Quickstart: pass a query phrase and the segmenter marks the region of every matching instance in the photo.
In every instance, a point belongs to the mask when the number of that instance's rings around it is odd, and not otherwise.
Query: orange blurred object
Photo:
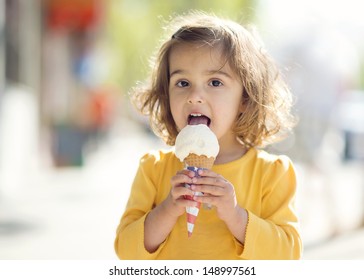
[[[45,0],[46,14],[46,21],[50,29],[70,29],[79,30],[83,31],[95,25],[98,20],[100,16],[100,11],[98,3],[98,0]]]

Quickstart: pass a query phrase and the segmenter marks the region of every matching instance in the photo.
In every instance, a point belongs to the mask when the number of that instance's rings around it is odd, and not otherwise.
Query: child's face
[[[241,82],[236,74],[230,67],[228,63],[224,64],[225,60],[219,48],[212,48],[208,46],[201,46],[189,44],[175,46],[170,54],[169,60],[170,78],[169,92],[171,112],[179,131],[188,124],[206,123],[216,135],[219,140],[220,145],[224,142],[229,143],[236,140],[235,136],[232,132],[232,128],[237,116],[241,112],[242,106],[241,106],[243,87]],[[194,117],[199,115],[203,117]]]

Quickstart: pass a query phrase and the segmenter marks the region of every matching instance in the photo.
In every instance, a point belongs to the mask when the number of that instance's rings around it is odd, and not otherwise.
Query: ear
[[[239,108],[239,112],[242,113],[246,110],[249,98],[248,94],[247,94],[245,89],[243,89],[242,97],[240,103]]]
[[[244,97],[242,97],[239,105],[239,113],[241,113],[245,112],[246,108],[247,108],[247,99],[244,99]]]

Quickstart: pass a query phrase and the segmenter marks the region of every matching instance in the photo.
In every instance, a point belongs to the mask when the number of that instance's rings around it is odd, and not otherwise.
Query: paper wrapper
[[[211,169],[213,165],[215,159],[213,157],[207,158],[209,157],[202,155],[190,154],[185,158],[184,162],[186,166],[186,169],[196,172],[196,176],[200,176],[198,174],[198,170],[201,169]],[[199,204],[195,207],[186,207],[188,237],[191,237],[194,228],[195,222],[199,212],[200,206],[201,208],[201,203],[197,203]],[[203,195],[203,194],[199,192],[195,192],[195,196]],[[186,196],[184,197],[191,200],[194,199],[190,196]],[[191,187],[187,184],[186,183],[186,187],[190,188]]]

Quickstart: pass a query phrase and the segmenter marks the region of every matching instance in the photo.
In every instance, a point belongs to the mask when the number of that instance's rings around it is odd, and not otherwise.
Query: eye
[[[223,83],[221,81],[217,80],[213,80],[208,84],[214,87],[219,87],[223,85]]]
[[[181,88],[185,87],[188,87],[189,86],[189,82],[188,82],[184,80],[178,82],[175,84],[179,87],[183,87]]]

